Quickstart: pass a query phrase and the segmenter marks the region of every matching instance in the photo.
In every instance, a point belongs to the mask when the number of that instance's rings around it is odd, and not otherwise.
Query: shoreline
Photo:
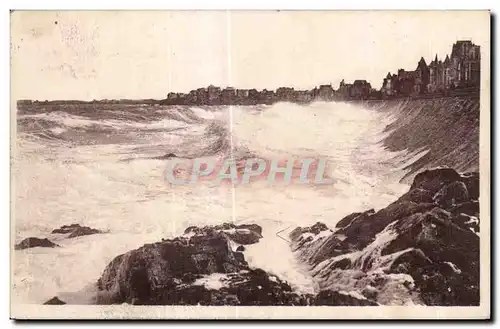
[[[333,102],[356,103],[384,102],[399,101],[408,101],[426,99],[446,99],[459,97],[468,98],[480,98],[480,91],[468,92],[461,92],[458,90],[448,95],[438,94],[426,94],[415,96],[399,96],[383,98],[351,99],[334,98],[330,99],[322,99],[320,98],[309,101],[299,101],[284,99],[277,99],[266,102],[257,101],[246,99],[241,101],[229,102],[216,102],[212,103],[204,102],[174,102],[166,100],[149,99],[133,100],[94,100],[90,101],[76,100],[54,100],[50,101],[26,100],[17,100],[17,108],[24,107],[30,107],[38,105],[44,106],[47,105],[133,105],[151,105],[155,106],[159,105],[168,106],[244,106],[267,105],[273,105],[277,103],[284,102],[302,105],[307,105],[316,102]]]

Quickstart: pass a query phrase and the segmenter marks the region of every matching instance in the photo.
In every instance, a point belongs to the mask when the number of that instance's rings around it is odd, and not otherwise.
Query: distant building
[[[330,83],[327,85],[320,85],[317,91],[317,98],[324,101],[329,101],[333,100],[335,92]]]
[[[429,69],[423,57],[422,56],[420,60],[418,63],[417,67],[415,71],[415,80],[413,93],[416,94],[423,94],[427,92],[427,87],[429,83],[430,79],[430,74]]]
[[[264,104],[272,104],[275,100],[276,96],[274,91],[273,90],[269,90],[265,89],[260,93],[261,95],[261,99]]]
[[[221,104],[234,104],[235,102],[236,94],[236,90],[232,87],[227,87],[221,91]]]
[[[398,79],[398,87],[397,92],[399,95],[410,96],[410,95],[414,94],[414,89],[415,85],[416,75],[414,71],[405,71],[404,69],[400,69],[399,68],[397,77]]]
[[[479,86],[480,82],[480,47],[472,43],[472,41],[458,41],[452,46],[451,61],[454,75],[453,80],[455,87],[462,87]]]
[[[281,87],[276,90],[276,97],[277,97],[279,101],[293,101],[294,93],[294,88],[286,87]]]
[[[430,77],[428,86],[426,90],[430,93],[443,92],[446,88],[447,82],[445,65],[442,61],[438,60],[437,53],[435,58],[429,65],[429,73]],[[448,55],[446,58],[449,60]]]
[[[247,98],[249,94],[249,90],[245,89],[237,89],[236,92],[236,96],[239,98]]]
[[[338,91],[337,91],[340,98],[341,99],[346,99],[350,98],[352,84],[345,84],[344,79],[340,82]]]
[[[214,104],[219,102],[221,95],[221,89],[220,87],[216,87],[212,85],[211,85],[207,87],[208,99],[209,104]]]
[[[295,91],[294,96],[295,101],[302,103],[306,103],[312,101],[312,94],[310,91],[306,90],[298,90],[300,91]]]
[[[364,99],[368,99],[370,95],[371,89],[371,84],[369,83],[365,80],[355,80],[350,89],[350,94],[349,94],[351,98],[362,100]]]
[[[396,96],[398,93],[399,86],[398,81],[398,77],[396,74],[392,74],[389,72],[386,77],[387,78],[384,78],[382,87],[380,91],[382,97],[389,97]]]
[[[33,101],[31,100],[18,100],[17,103],[18,106],[25,106],[32,105],[33,103]]]
[[[446,55],[444,61],[439,60],[437,54],[434,59],[428,66],[422,57],[417,65],[416,71],[406,71],[400,68],[397,75],[391,75],[389,72],[383,80],[382,88],[380,90],[382,99],[399,95],[404,96],[414,96],[429,93],[448,93],[448,91],[458,88],[478,88],[480,83],[480,47],[469,41],[457,41],[452,47],[451,56]]]
[[[179,95],[179,94],[173,92],[169,92],[171,93],[168,93],[167,98],[169,100],[174,100],[178,99]]]

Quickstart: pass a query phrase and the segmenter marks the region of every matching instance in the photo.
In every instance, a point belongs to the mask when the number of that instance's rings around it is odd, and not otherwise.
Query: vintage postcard
[[[490,310],[490,11],[11,11],[11,316],[16,319],[489,319]]]

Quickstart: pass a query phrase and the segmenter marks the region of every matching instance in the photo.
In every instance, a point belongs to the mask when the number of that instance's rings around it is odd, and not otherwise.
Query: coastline
[[[215,103],[197,102],[191,102],[187,103],[181,102],[172,102],[165,99],[142,99],[134,100],[130,99],[112,100],[94,100],[90,101],[78,100],[53,100],[49,101],[25,100],[17,100],[17,108],[36,105],[44,106],[47,105],[82,105],[97,104],[101,105],[105,104],[114,105],[170,105],[177,106],[181,105],[192,106],[229,106],[234,105],[238,106],[261,105],[271,105],[282,102],[286,102],[295,104],[306,105],[316,102],[335,102],[358,103],[383,102],[394,101],[408,101],[424,99],[446,99],[458,97],[471,98],[480,98],[480,90],[462,90],[458,89],[446,95],[442,94],[427,94],[412,96],[395,96],[383,98],[370,98],[364,99],[342,98],[323,99],[319,98],[309,101],[300,101],[285,99],[275,99],[270,102],[258,102],[246,99],[238,102],[219,102]]]

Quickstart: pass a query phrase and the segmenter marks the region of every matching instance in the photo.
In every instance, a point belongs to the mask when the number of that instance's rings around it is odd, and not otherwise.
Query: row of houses
[[[457,89],[475,89],[479,88],[480,82],[480,46],[476,45],[471,41],[467,40],[457,41],[452,47],[451,56],[447,55],[444,60],[439,60],[437,54],[433,60],[428,65],[423,57],[419,61],[415,70],[407,71],[403,69],[399,69],[396,75],[389,72],[383,80],[383,84],[380,91],[383,98],[387,98],[401,96],[414,96],[428,94],[445,94]]]
[[[201,88],[193,90],[188,93],[169,93],[166,100],[162,104],[190,105],[192,104],[203,105],[244,105],[267,104],[272,104],[278,102],[288,102],[307,103],[316,100],[333,100],[334,91],[331,85],[323,85],[312,90],[298,90],[288,87],[279,87],[276,91],[264,89],[259,91],[255,89],[237,89],[230,87],[222,88],[211,85],[206,88]]]
[[[266,89],[259,91],[255,89],[236,89],[232,87],[222,88],[211,85],[205,88],[201,88],[193,90],[188,93],[169,93],[166,100],[162,101],[163,104],[188,105],[241,105],[272,104],[278,102],[285,102],[306,103],[314,101],[327,101],[351,99],[368,99],[374,95],[377,91],[365,80],[355,80],[353,84],[349,84],[341,82],[338,90],[334,89],[331,84],[320,85],[311,90],[296,90],[290,87],[280,87],[275,91]]]
[[[478,88],[480,81],[480,47],[468,40],[455,42],[452,48],[451,56],[446,55],[444,60],[438,60],[437,54],[429,65],[422,56],[415,69],[409,71],[402,69],[393,74],[389,72],[384,79],[380,90],[373,88],[369,82],[361,79],[347,84],[343,79],[336,91],[331,84],[321,85],[311,90],[298,90],[288,87],[281,87],[276,90],[236,89],[232,87],[222,88],[211,85],[206,88],[201,88],[193,90],[186,94],[182,93],[169,93],[167,99],[161,102],[166,104],[188,105],[192,104],[203,105],[233,105],[272,104],[278,102],[291,102],[304,103],[315,101],[385,99],[393,97],[404,97],[441,94],[446,94],[457,89]]]

